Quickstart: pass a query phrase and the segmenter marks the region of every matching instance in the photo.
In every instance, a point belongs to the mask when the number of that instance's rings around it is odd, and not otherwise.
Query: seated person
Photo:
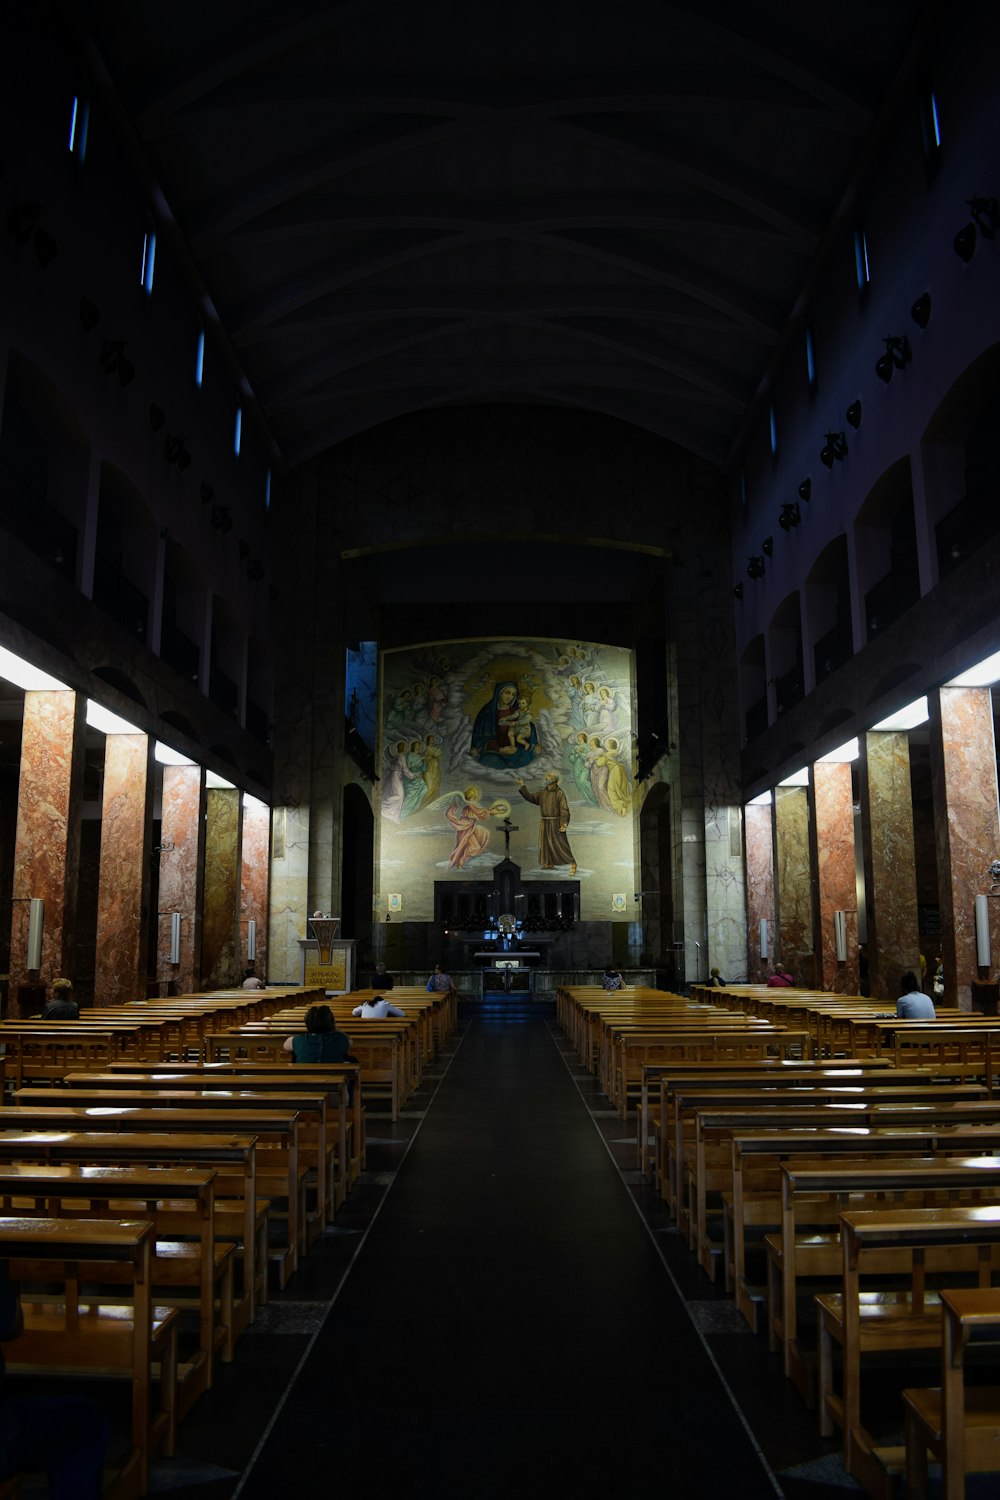
[[[22,1471],[29,1473],[44,1472],[48,1478],[48,1492],[52,1500],[98,1500],[103,1491],[103,1466],[108,1443],[108,1423],[99,1405],[84,1396],[17,1396],[8,1389],[4,1378],[4,1360],[0,1354],[0,1481]],[[9,1279],[5,1263],[0,1263],[0,1342],[15,1340],[24,1327],[21,1307],[16,1287]]]
[[[394,977],[386,971],[384,961],[379,961],[370,983],[372,988],[380,990],[391,990],[394,986]]]
[[[722,977],[718,967],[712,967],[707,984],[714,987],[726,987],[726,982]]]
[[[288,1037],[283,1044],[283,1050],[292,1054],[295,1063],[342,1063],[348,1060],[350,1047],[350,1038],[344,1033],[336,1029],[333,1016],[329,1006],[316,1004],[308,1010],[305,1017],[306,1033]]]
[[[615,991],[620,989],[625,985],[620,971],[613,967],[609,966],[605,970],[602,982],[603,988],[607,991]]]
[[[79,1004],[73,996],[73,984],[68,978],[60,977],[52,981],[52,996],[41,1015],[42,1019],[59,1021],[79,1019],[80,1013]]]
[[[779,963],[775,963],[773,971],[767,981],[767,987],[791,987],[795,985],[795,980],[793,975]]]
[[[429,978],[426,985],[426,992],[431,993],[448,993],[454,986],[450,975],[444,972],[440,964],[435,964],[434,972]]]
[[[931,1020],[937,1018],[933,999],[921,990],[914,971],[906,971],[902,976],[901,983],[902,993],[896,1003],[896,1017],[910,1019]]]
[[[381,995],[376,995],[371,1000],[367,1000],[352,1010],[352,1015],[367,1019],[383,1019],[389,1017],[405,1017],[405,1011],[392,1004]]]
[[[243,990],[262,990],[266,988],[264,981],[257,976],[253,967],[249,967],[245,972],[242,984]]]

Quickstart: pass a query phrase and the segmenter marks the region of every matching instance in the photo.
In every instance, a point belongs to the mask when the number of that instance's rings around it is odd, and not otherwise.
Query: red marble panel
[[[814,960],[809,801],[806,787],[779,787],[775,791],[776,908],[779,931],[779,945],[776,952],[801,983],[810,984],[817,980],[811,971]]]
[[[898,997],[901,974],[908,969],[919,974],[919,945],[909,747],[907,732],[871,731],[864,737],[861,782],[862,819],[864,831],[868,929],[869,987],[871,996],[891,1001]]]
[[[256,972],[262,979],[268,975],[267,958],[270,822],[270,810],[262,803],[252,800],[243,807],[241,902],[241,958],[246,960],[246,967],[252,963],[247,956],[248,920],[254,920],[256,924],[256,957],[252,964]]]
[[[161,842],[164,847],[160,855],[157,945],[157,975],[161,994],[189,993],[200,987],[197,959],[200,951],[203,878],[203,770],[197,766],[164,766],[162,782]],[[175,911],[181,915],[180,961],[175,964],[170,961],[172,915]]]
[[[855,843],[851,764],[816,763],[812,770],[820,940],[820,979],[823,987],[837,993],[857,995],[859,984],[857,929]],[[847,933],[847,961],[838,961],[836,954],[834,916],[835,911],[845,912]]]
[[[240,794],[236,789],[210,788],[206,794],[206,815],[202,949],[202,983],[210,989],[235,985],[241,979],[239,937],[241,850]]]
[[[990,890],[989,864],[1000,855],[1000,815],[991,692],[989,688],[941,688],[933,720],[932,759],[938,845],[938,864],[946,1005],[971,1008],[973,979],[995,976],[1000,960],[1000,902],[990,901],[991,965],[981,976],[977,963],[975,897]]]
[[[82,702],[73,691],[29,691],[25,693],[12,892],[13,898],[10,965],[12,1013],[18,1015],[17,994],[27,981],[48,984],[61,973],[73,979],[76,903],[78,880],[84,719]],[[41,969],[30,974],[26,967],[29,901],[33,896],[45,901]]]
[[[745,808],[744,825],[745,829],[748,935],[749,981],[762,982],[769,970],[769,965],[760,958],[760,920],[767,920],[772,928],[774,921],[774,887],[772,810],[770,806],[749,805]]]
[[[95,1005],[119,1005],[146,998],[147,955],[146,946],[149,864],[148,854],[151,846],[151,741],[146,734],[108,734],[105,743],[101,843],[94,992]]]

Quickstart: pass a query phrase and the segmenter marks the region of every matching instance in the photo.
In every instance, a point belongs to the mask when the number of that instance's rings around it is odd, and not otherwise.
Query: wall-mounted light
[[[251,558],[247,566],[247,576],[249,580],[254,582],[261,581],[265,576],[266,571],[263,562],[259,559]]]
[[[847,409],[845,416],[849,425],[856,430],[859,429],[862,421],[863,411],[862,404],[860,399],[854,401]]]
[[[843,461],[849,452],[844,431],[825,433],[825,445],[820,452],[820,460],[829,470],[835,461]]]
[[[734,595],[737,600],[742,601],[744,594],[744,587],[742,582],[735,584],[733,591]]]
[[[126,355],[127,341],[104,339],[98,361],[99,368],[106,374],[117,373],[121,386],[127,386],[135,377],[135,367]]]
[[[992,240],[1000,223],[1000,205],[995,197],[983,197],[977,196],[967,201],[977,230],[985,239]]]
[[[28,970],[39,970],[41,966],[44,919],[44,899],[32,897],[29,901],[29,918],[27,944],[26,966]]]
[[[178,911],[173,911],[171,915],[171,928],[169,958],[170,963],[176,965],[181,962],[181,946],[182,914]]]
[[[842,963],[847,961],[847,931],[846,912],[842,910],[835,910],[833,914],[835,949],[836,960]]]
[[[765,566],[763,557],[759,555],[751,555],[748,560],[747,575],[754,580],[765,577]]]
[[[774,545],[773,536],[768,536],[761,543],[763,554],[767,557],[771,557],[773,554],[773,549]]]
[[[760,956],[762,960],[769,958],[769,924],[767,919],[761,919],[759,923],[759,944]]]
[[[930,320],[932,308],[932,300],[929,293],[924,293],[915,300],[911,307],[911,317],[920,329],[926,329]]]
[[[191,456],[186,447],[185,440],[181,434],[168,434],[164,447],[164,457],[167,463],[175,464],[183,472],[191,463]]]
[[[885,337],[886,352],[875,363],[875,373],[883,382],[888,383],[892,378],[895,369],[902,369],[912,361],[912,354],[907,335]]]
[[[252,961],[256,959],[256,920],[251,918],[247,923],[247,939],[246,954],[248,961]]]
[[[801,500],[807,503],[811,501],[811,478],[807,477],[798,485],[798,493]]]
[[[969,222],[955,235],[953,242],[953,248],[955,252],[964,263],[970,263],[975,251],[977,238],[975,223]]]
[[[787,532],[801,524],[801,511],[798,502],[790,502],[782,505],[779,517],[779,525]]]
[[[211,517],[211,523],[214,529],[218,529],[226,533],[232,529],[233,521],[229,507],[220,505],[214,505]]]
[[[989,968],[991,960],[990,926],[989,919],[989,898],[985,895],[977,895],[975,899],[975,919],[977,963],[980,968]]]

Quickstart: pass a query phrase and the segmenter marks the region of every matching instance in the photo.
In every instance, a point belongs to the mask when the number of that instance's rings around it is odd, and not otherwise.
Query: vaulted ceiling
[[[720,464],[728,456],[876,122],[923,23],[917,0],[731,0],[339,0],[216,0],[152,5],[126,0],[79,0],[82,41],[123,109],[283,456],[291,466],[397,414],[457,403],[515,401],[585,408],[628,419]]]

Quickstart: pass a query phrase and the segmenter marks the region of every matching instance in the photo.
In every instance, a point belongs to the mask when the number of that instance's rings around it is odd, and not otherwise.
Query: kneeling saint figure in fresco
[[[524,799],[539,806],[540,812],[538,846],[539,863],[542,870],[568,864],[571,876],[576,874],[577,864],[566,835],[570,816],[568,801],[555,772],[548,772],[544,786],[538,791],[530,791],[522,779],[518,777],[518,791]]]

